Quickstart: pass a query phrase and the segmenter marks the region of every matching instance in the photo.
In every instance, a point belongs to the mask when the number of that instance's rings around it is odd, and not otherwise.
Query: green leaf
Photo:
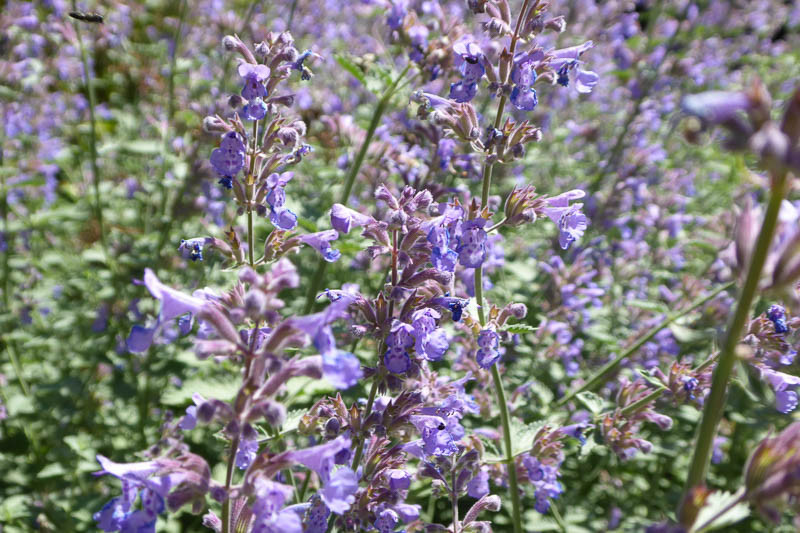
[[[716,515],[739,498],[739,493],[721,492],[714,492],[709,495],[704,506],[701,508],[695,521],[696,526],[703,526]],[[697,533],[716,530],[729,526],[744,519],[750,515],[750,511],[749,506],[745,503],[738,503],[711,523],[708,527],[703,527],[703,529],[691,529],[691,533]]]
[[[585,407],[595,415],[597,415],[601,413],[605,404],[605,400],[601,397],[593,392],[585,391],[576,395],[576,399],[582,403]]]
[[[334,57],[338,64],[359,81],[361,84],[366,86],[367,82],[366,78],[362,70],[352,61],[347,56],[340,54],[336,54]]]
[[[666,389],[667,387],[657,378],[651,375],[649,371],[643,369],[639,369],[638,372],[641,376],[646,381],[658,389]]]
[[[645,310],[660,313],[667,313],[668,311],[667,307],[663,303],[651,301],[635,299],[626,300],[626,304],[635,307]]]
[[[511,324],[503,327],[500,331],[508,332],[514,334],[523,334],[535,332],[538,328],[531,326],[527,324]]]

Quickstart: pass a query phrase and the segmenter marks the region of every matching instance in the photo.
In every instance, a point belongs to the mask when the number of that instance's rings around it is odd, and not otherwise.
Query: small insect
[[[440,431],[442,431],[446,429],[446,427],[444,423],[440,423],[437,429]]]
[[[103,24],[104,20],[103,16],[97,13],[90,13],[74,11],[73,12],[69,12],[69,16],[75,19],[85,22]]]

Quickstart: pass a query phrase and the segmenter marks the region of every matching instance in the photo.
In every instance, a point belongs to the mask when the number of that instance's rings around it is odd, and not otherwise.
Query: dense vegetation
[[[398,0],[273,2],[237,0],[9,1],[0,10],[0,89],[4,126],[0,133],[0,350],[0,531],[90,531],[453,531],[795,531],[800,485],[796,424],[800,322],[800,7],[793,1]]]

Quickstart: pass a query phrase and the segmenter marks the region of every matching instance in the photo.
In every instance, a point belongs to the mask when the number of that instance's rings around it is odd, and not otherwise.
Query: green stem
[[[513,453],[510,426],[510,418],[503,383],[498,368],[498,364],[494,364],[491,369],[492,376],[500,410],[501,421],[503,428],[503,433],[505,460],[508,469],[509,489],[511,493],[512,503],[512,514],[515,533],[522,533],[521,505],[517,477],[516,466]]]
[[[604,366],[579,388],[571,392],[556,402],[555,406],[560,406],[565,404],[578,394],[585,391],[594,389],[605,381],[608,376],[626,359],[638,351],[642,346],[653,338],[657,333],[665,328],[672,323],[703,305],[725,290],[732,286],[734,282],[729,282],[718,287],[706,295],[696,300],[686,309],[670,315],[618,356]]]
[[[380,376],[378,372],[373,377],[373,381],[365,409],[364,414],[361,418],[363,423],[371,413],[375,398],[377,394],[378,387],[380,380]],[[364,440],[365,440],[361,434],[353,459],[352,466],[352,470],[356,471],[362,455],[364,446]]]
[[[88,100],[88,105],[90,120],[90,134],[89,138],[90,156],[94,197],[94,204],[95,216],[98,223],[101,245],[108,261],[108,252],[104,226],[104,222],[100,190],[100,178],[97,160],[97,139],[95,115],[96,101],[94,87],[91,81],[91,76],[87,54],[82,37],[80,29],[80,22],[73,19],[73,25],[78,42],[84,74],[84,79]],[[77,11],[75,0],[72,1],[73,9]]]
[[[620,410],[620,415],[625,416],[635,413],[660,397],[668,389],[664,388],[660,388],[650,393],[639,400],[627,406]]]
[[[4,308],[8,313],[10,310],[10,297],[9,292],[10,266],[9,261],[13,251],[13,242],[10,237],[8,229],[9,210],[8,197],[8,192],[5,173],[0,170],[0,187],[2,187],[2,204],[0,207],[2,210],[3,232],[2,237],[6,248],[3,254],[3,262],[2,285]],[[2,167],[4,159],[4,154],[2,144],[0,140],[0,167]]]
[[[344,187],[337,203],[346,204],[350,196],[356,178],[363,163],[377,128],[380,124],[382,117],[389,105],[391,98],[395,93],[401,80],[405,77],[411,66],[410,62],[385,91],[377,104],[367,131],[354,161],[346,178]],[[320,258],[306,295],[306,300],[303,314],[311,313],[315,300],[323,281],[327,263],[324,259]]]
[[[222,505],[222,513],[221,522],[222,520],[223,533],[232,533],[231,523],[230,502],[230,498],[229,493],[232,481],[233,473],[233,469],[235,461],[235,456],[237,452],[239,443],[239,437],[237,435],[231,443],[231,451],[227,466],[225,487],[226,491],[226,498]]]
[[[785,170],[772,176],[772,187],[766,213],[759,233],[740,296],[712,377],[711,390],[705,402],[702,418],[684,491],[685,496],[693,487],[704,483],[714,440],[721,417],[724,410],[727,386],[736,357],[735,350],[750,316],[750,309],[757,292],[762,270],[767,258],[777,223],[781,204],[786,193],[788,181]]]
[[[491,370],[494,386],[498,402],[503,430],[504,452],[508,470],[509,487],[512,503],[512,516],[514,533],[522,533],[521,504],[517,479],[516,464],[514,460],[511,438],[510,417],[503,384],[498,368],[498,363],[494,363]],[[485,209],[488,203],[488,199],[491,186],[494,162],[491,154],[487,154],[482,174],[481,209]],[[486,325],[486,314],[484,310],[482,273],[482,267],[477,267],[475,271],[474,282],[474,291],[480,324],[482,328]],[[529,0],[524,0],[516,22],[514,33],[511,39],[509,50],[510,57],[514,57],[516,47],[522,22],[528,9]],[[506,95],[504,94],[500,97],[493,127],[499,128],[502,123],[506,100]]]
[[[248,208],[247,213],[248,235],[248,258],[251,269],[254,267],[254,242],[253,219],[253,214],[252,210]]]
[[[453,517],[453,533],[458,533],[459,529],[459,523],[458,492],[456,487],[457,479],[457,473],[455,467],[455,457],[453,460],[453,464],[451,480],[451,498]]]

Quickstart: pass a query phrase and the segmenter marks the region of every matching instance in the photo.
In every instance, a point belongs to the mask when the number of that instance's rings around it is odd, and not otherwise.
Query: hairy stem
[[[777,223],[781,204],[787,189],[787,176],[785,171],[772,175],[772,187],[766,213],[759,233],[741,293],[712,377],[711,391],[704,405],[703,415],[699,428],[693,455],[684,490],[685,497],[693,487],[704,483],[712,450],[713,443],[725,404],[727,386],[736,357],[735,350],[750,316],[750,309],[757,292],[762,270],[767,258]]]
[[[498,362],[491,367],[492,376],[503,428],[504,452],[508,470],[509,490],[511,494],[513,529],[515,533],[522,533],[521,507],[520,496],[517,479],[516,465],[514,461],[510,428],[510,417],[503,384],[498,368]],[[494,162],[494,158],[487,154],[482,174],[481,205],[482,210],[487,206],[491,186]],[[474,284],[474,290],[479,320],[482,328],[486,325],[486,314],[484,310],[483,293],[482,266],[475,269]],[[528,9],[529,0],[524,0],[518,16],[509,49],[510,57],[514,57],[516,47],[522,22]],[[502,123],[506,100],[506,95],[504,94],[500,97],[493,127],[499,128]]]
[[[364,138],[354,161],[346,178],[344,187],[337,203],[346,204],[350,196],[356,178],[363,163],[375,133],[388,106],[399,85],[411,67],[410,62],[384,92],[376,107]],[[312,309],[318,292],[323,282],[327,264],[325,260],[320,258],[315,272],[311,279],[307,293],[304,309],[304,314],[308,314]]]
[[[457,479],[457,473],[455,467],[455,457],[453,460],[453,466],[451,478],[451,498],[453,517],[453,533],[458,533],[459,529],[459,523],[458,492],[456,487]]]
[[[651,340],[659,332],[677,320],[700,307],[734,284],[730,282],[718,287],[709,293],[694,301],[688,308],[670,315],[659,324],[653,328],[622,353],[602,367],[588,380],[581,386],[568,394],[556,402],[556,406],[564,405],[576,395],[582,392],[592,390],[603,383],[614,370],[626,359],[637,352],[643,345]]]

